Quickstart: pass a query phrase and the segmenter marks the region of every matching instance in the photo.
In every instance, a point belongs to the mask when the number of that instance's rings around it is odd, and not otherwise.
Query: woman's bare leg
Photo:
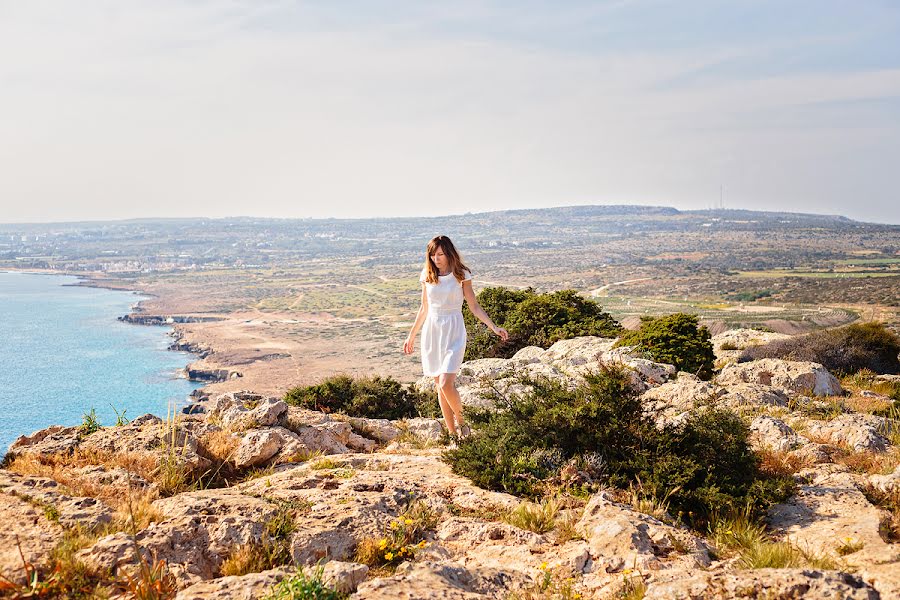
[[[457,424],[461,427],[464,423],[461,401],[459,394],[456,388],[455,383],[457,377],[457,373],[445,373],[439,376],[439,381],[438,388],[442,394],[443,400],[447,403],[455,418]]]
[[[440,377],[434,377],[440,408],[445,420],[449,432],[451,436],[457,434],[453,410],[445,398],[440,383]]]

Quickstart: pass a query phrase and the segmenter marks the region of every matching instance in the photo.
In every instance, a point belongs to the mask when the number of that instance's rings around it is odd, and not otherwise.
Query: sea
[[[129,419],[148,413],[165,418],[167,413],[184,405],[189,394],[201,385],[178,377],[178,370],[197,358],[191,354],[166,350],[172,340],[166,327],[136,325],[118,321],[117,317],[130,313],[131,305],[144,298],[132,292],[76,286],[77,277],[0,271],[0,456],[6,453],[8,446],[16,437],[56,424],[69,426],[81,424],[85,414],[93,410],[102,425],[115,425],[118,418]]]

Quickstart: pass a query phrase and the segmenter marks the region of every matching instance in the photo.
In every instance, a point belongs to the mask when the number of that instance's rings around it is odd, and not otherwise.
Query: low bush
[[[495,397],[496,410],[473,411],[470,418],[476,432],[444,455],[455,472],[470,478],[481,487],[536,498],[560,487],[569,487],[577,492],[604,484],[625,489],[636,484],[650,497],[665,498],[675,516],[695,526],[702,525],[713,510],[749,504],[759,510],[790,495],[793,489],[791,478],[766,476],[759,470],[759,460],[748,447],[748,428],[734,412],[710,408],[699,411],[678,426],[657,427],[651,416],[645,413],[638,395],[630,388],[626,374],[620,369],[609,366],[587,377],[584,384],[571,390],[554,381],[522,379],[531,392],[506,398]]]
[[[836,375],[845,376],[854,374],[865,368],[880,374],[900,374],[900,338],[881,323],[875,322],[853,324],[833,329],[818,331],[788,339],[774,341],[768,344],[747,348],[738,359],[739,363],[764,358],[776,358],[801,361],[810,361],[819,363]]]
[[[711,379],[715,358],[710,334],[706,327],[699,325],[698,316],[681,313],[675,313],[659,317],[642,316],[640,330],[623,332],[616,346],[636,346],[649,354],[654,361],[674,365],[678,370],[692,373],[703,379]]]
[[[319,566],[308,572],[301,567],[293,574],[283,579],[272,587],[265,600],[342,600],[346,598],[346,594],[340,593],[324,582],[324,568]]]
[[[496,325],[506,328],[510,335],[507,341],[503,342],[487,329],[466,307],[463,312],[468,334],[465,360],[494,357],[509,358],[522,348],[528,346],[548,347],[557,341],[580,336],[616,337],[621,330],[621,326],[595,302],[578,294],[575,290],[566,290],[550,293],[538,293],[534,289],[514,290],[502,287],[484,288],[477,296],[479,303],[491,317]]]
[[[317,385],[293,388],[286,393],[284,400],[289,404],[327,413],[340,412],[354,417],[381,418],[393,420],[420,416],[429,417],[439,417],[436,395],[419,392],[414,386],[404,385],[390,377],[384,378],[379,376],[355,378],[347,375],[337,375],[326,379]]]

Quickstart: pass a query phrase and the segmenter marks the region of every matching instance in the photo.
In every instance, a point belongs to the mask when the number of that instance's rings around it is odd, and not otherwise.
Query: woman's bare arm
[[[416,320],[409,333],[403,347],[403,352],[406,354],[410,354],[413,352],[414,342],[416,336],[420,330],[428,313],[428,308],[427,297],[424,283],[423,282],[420,306],[417,313]]]
[[[468,306],[473,315],[486,325],[490,330],[499,336],[505,341],[508,339],[508,333],[505,329],[496,326],[478,302],[474,292],[471,280],[467,280],[462,282],[464,296]]]

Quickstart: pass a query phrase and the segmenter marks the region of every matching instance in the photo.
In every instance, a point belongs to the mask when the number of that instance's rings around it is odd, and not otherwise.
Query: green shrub
[[[284,400],[289,404],[327,413],[341,412],[353,417],[382,418],[393,420],[418,416],[435,417],[440,416],[436,395],[418,392],[412,385],[404,385],[390,377],[384,378],[379,376],[356,378],[346,375],[337,375],[326,379],[317,385],[293,388],[286,393]]]
[[[882,374],[893,374],[900,373],[900,338],[881,323],[871,322],[852,324],[844,327],[813,332],[808,334],[748,348],[741,355],[737,361],[742,362],[764,358],[778,358],[792,360],[817,362],[833,373],[843,376],[854,374],[862,369],[867,369]]]
[[[468,336],[465,360],[492,357],[509,358],[522,348],[528,346],[548,347],[558,340],[581,336],[616,337],[621,330],[621,326],[595,302],[580,295],[575,290],[566,290],[550,293],[537,293],[534,289],[516,290],[500,287],[491,287],[478,292],[478,301],[496,324],[508,330],[510,336],[507,342],[503,342],[483,325],[466,307],[464,315]]]
[[[331,587],[324,583],[323,578],[324,567],[313,568],[309,574],[302,568],[298,568],[296,573],[283,579],[271,589],[265,600],[343,600],[348,596],[337,592]]]
[[[710,513],[727,506],[742,506],[749,501],[760,511],[773,501],[784,499],[792,492],[788,480],[766,480],[760,471],[757,457],[749,450],[747,426],[733,412],[711,409],[700,410],[680,425],[658,428],[651,416],[645,413],[638,395],[630,389],[625,372],[617,368],[607,367],[588,377],[583,385],[571,390],[554,381],[522,379],[533,390],[520,396],[494,399],[498,410],[473,411],[470,418],[476,432],[444,455],[455,472],[470,478],[481,487],[536,498],[561,485],[594,486],[602,484],[625,488],[636,483],[650,496],[666,498],[674,514],[695,526],[703,524]]]
[[[101,429],[102,426],[98,417],[95,409],[91,407],[90,411],[83,414],[83,419],[82,423],[79,427],[79,435],[85,437]]]
[[[681,313],[676,313],[660,317],[641,317],[640,330],[623,332],[616,346],[637,346],[648,353],[654,361],[674,365],[678,370],[692,373],[703,379],[711,379],[715,357],[709,332],[705,326],[699,326],[698,316]]]

